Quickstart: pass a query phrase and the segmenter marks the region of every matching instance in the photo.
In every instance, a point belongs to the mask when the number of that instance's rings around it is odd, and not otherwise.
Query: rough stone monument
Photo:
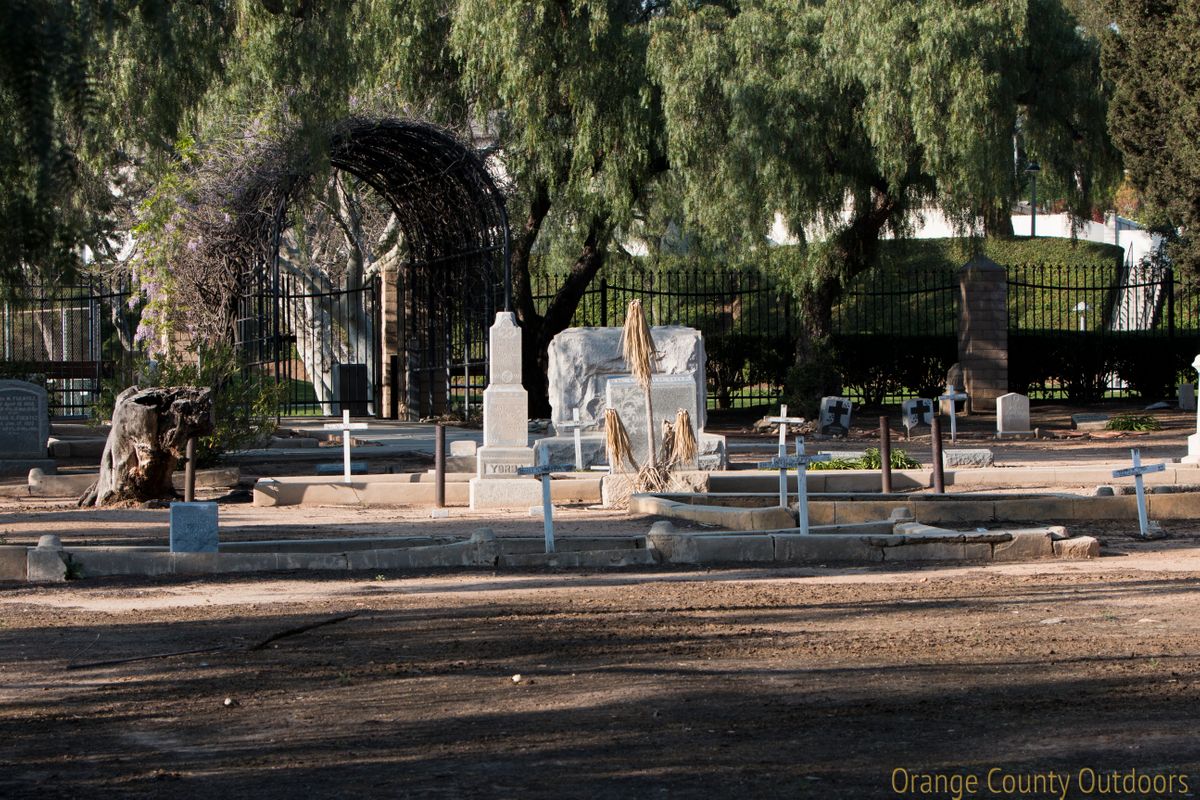
[[[518,477],[518,468],[534,465],[534,454],[528,443],[528,403],[527,392],[520,383],[522,371],[521,331],[512,312],[499,312],[489,334],[489,355],[490,379],[483,398],[483,444],[477,451],[477,475],[470,482],[470,508],[491,508],[528,507],[540,501],[540,487],[538,481],[530,477]]]
[[[49,437],[48,395],[45,389],[35,384],[18,380],[0,380],[0,475],[24,475],[35,467],[51,473],[55,471],[55,462],[47,457],[47,444]]]
[[[564,330],[554,337],[549,348],[549,397],[555,436],[539,439],[534,445],[538,459],[554,463],[574,462],[574,414],[578,411],[582,467],[607,464],[605,445],[604,416],[608,403],[610,380],[629,379],[629,372],[620,351],[621,328],[584,327]],[[705,368],[706,358],[703,337],[699,330],[682,326],[655,326],[650,329],[656,353],[652,401],[655,415],[673,420],[678,408],[686,408],[696,429],[699,465],[704,469],[722,468],[725,463],[724,436],[704,433],[706,402]],[[645,453],[644,396],[638,388],[638,412],[620,415],[625,426],[638,425],[642,433],[639,439],[630,430],[630,439],[637,453]],[[682,396],[682,382],[670,384],[672,399],[660,399],[655,388],[664,377],[687,376],[692,382],[693,397],[686,403],[677,402]]]
[[[999,396],[996,400],[996,413],[997,435],[1001,437],[1007,435],[1028,434],[1032,432],[1030,426],[1030,413],[1029,398],[1021,394],[1012,392]]]

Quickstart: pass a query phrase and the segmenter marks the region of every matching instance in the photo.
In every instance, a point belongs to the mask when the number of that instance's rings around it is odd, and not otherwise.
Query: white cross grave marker
[[[788,425],[793,424],[803,424],[806,420],[801,417],[788,417],[788,405],[784,404],[780,406],[780,415],[776,417],[768,417],[767,422],[779,425],[779,439],[777,457],[784,458],[787,454],[787,445]],[[780,489],[781,505],[787,508],[787,484],[786,469],[780,469]]]
[[[963,400],[964,401],[968,399],[968,395],[964,392],[957,392],[956,387],[952,384],[948,384],[945,393],[937,398],[940,401],[950,401],[949,409],[951,428],[951,441],[956,442],[957,429],[956,420],[957,416],[956,411],[955,401]]]
[[[780,469],[781,484],[780,505],[787,509],[787,492],[786,475],[789,468],[797,469],[798,510],[801,533],[807,535],[809,531],[807,484],[806,477],[808,463],[828,461],[832,458],[829,454],[805,455],[803,438],[796,437],[796,454],[792,456],[779,456],[769,461],[757,463],[759,468]]]
[[[578,407],[572,410],[572,420],[562,422],[557,424],[557,428],[562,429],[573,429],[574,443],[575,471],[584,471],[581,438],[581,428],[583,424],[580,420],[580,413]]]
[[[351,440],[350,431],[368,429],[368,423],[350,423],[350,410],[343,410],[343,417],[341,423],[326,423],[323,428],[342,430],[343,450],[344,483],[351,483]]]
[[[545,550],[547,554],[554,553],[555,549],[551,495],[550,473],[555,472],[568,472],[572,470],[572,466],[567,464],[543,464],[533,466],[518,467],[517,475],[531,475],[539,478],[542,486],[543,516],[544,524]]]
[[[1119,469],[1112,472],[1113,477],[1134,477],[1139,523],[1140,534],[1142,538],[1149,538],[1149,524],[1147,516],[1143,477],[1147,473],[1165,471],[1165,464],[1142,465],[1140,458],[1140,449],[1134,448],[1131,453],[1133,467],[1129,468]]]

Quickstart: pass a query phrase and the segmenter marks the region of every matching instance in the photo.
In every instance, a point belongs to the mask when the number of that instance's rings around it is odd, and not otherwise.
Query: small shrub
[[[1116,431],[1155,431],[1163,429],[1161,423],[1154,417],[1150,415],[1122,414],[1110,419],[1106,425],[1106,429]]]
[[[868,448],[860,459],[832,459],[827,462],[814,462],[809,465],[809,469],[820,470],[880,469],[882,464],[881,454],[878,448]],[[921,467],[921,463],[913,459],[902,449],[893,449],[890,455],[891,469],[913,469]]]
[[[226,345],[204,347],[197,361],[188,361],[176,354],[170,354],[155,362],[140,356],[136,366],[137,386],[206,386],[212,389],[214,412],[214,433],[197,441],[197,463],[201,466],[209,466],[217,462],[223,453],[248,447],[264,442],[276,428],[276,415],[283,387],[269,376],[245,367],[233,347]],[[127,387],[124,380],[105,381],[94,409],[96,419],[111,419],[116,396]]]

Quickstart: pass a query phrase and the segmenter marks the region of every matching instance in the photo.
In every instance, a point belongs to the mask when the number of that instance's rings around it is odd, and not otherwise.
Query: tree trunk
[[[544,314],[522,318],[525,328],[522,340],[523,384],[528,393],[530,417],[548,417],[550,413],[548,393],[548,349],[550,342],[555,335],[568,327],[575,312],[591,281],[603,265],[608,228],[603,220],[596,219],[592,223],[580,254]]]
[[[189,438],[211,434],[214,424],[210,389],[193,387],[156,387],[141,389],[135,386],[124,390],[116,400],[111,429],[102,455],[99,481],[78,500],[81,506],[99,506],[172,499],[176,497],[171,477]]]

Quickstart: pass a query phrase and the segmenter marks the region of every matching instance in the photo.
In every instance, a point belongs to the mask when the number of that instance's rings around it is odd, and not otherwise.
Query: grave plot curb
[[[756,508],[742,508],[706,505],[695,505],[667,499],[649,494],[634,494],[629,499],[629,512],[663,516],[716,526],[728,530],[751,531],[795,526],[796,519],[790,511],[779,506]]]

